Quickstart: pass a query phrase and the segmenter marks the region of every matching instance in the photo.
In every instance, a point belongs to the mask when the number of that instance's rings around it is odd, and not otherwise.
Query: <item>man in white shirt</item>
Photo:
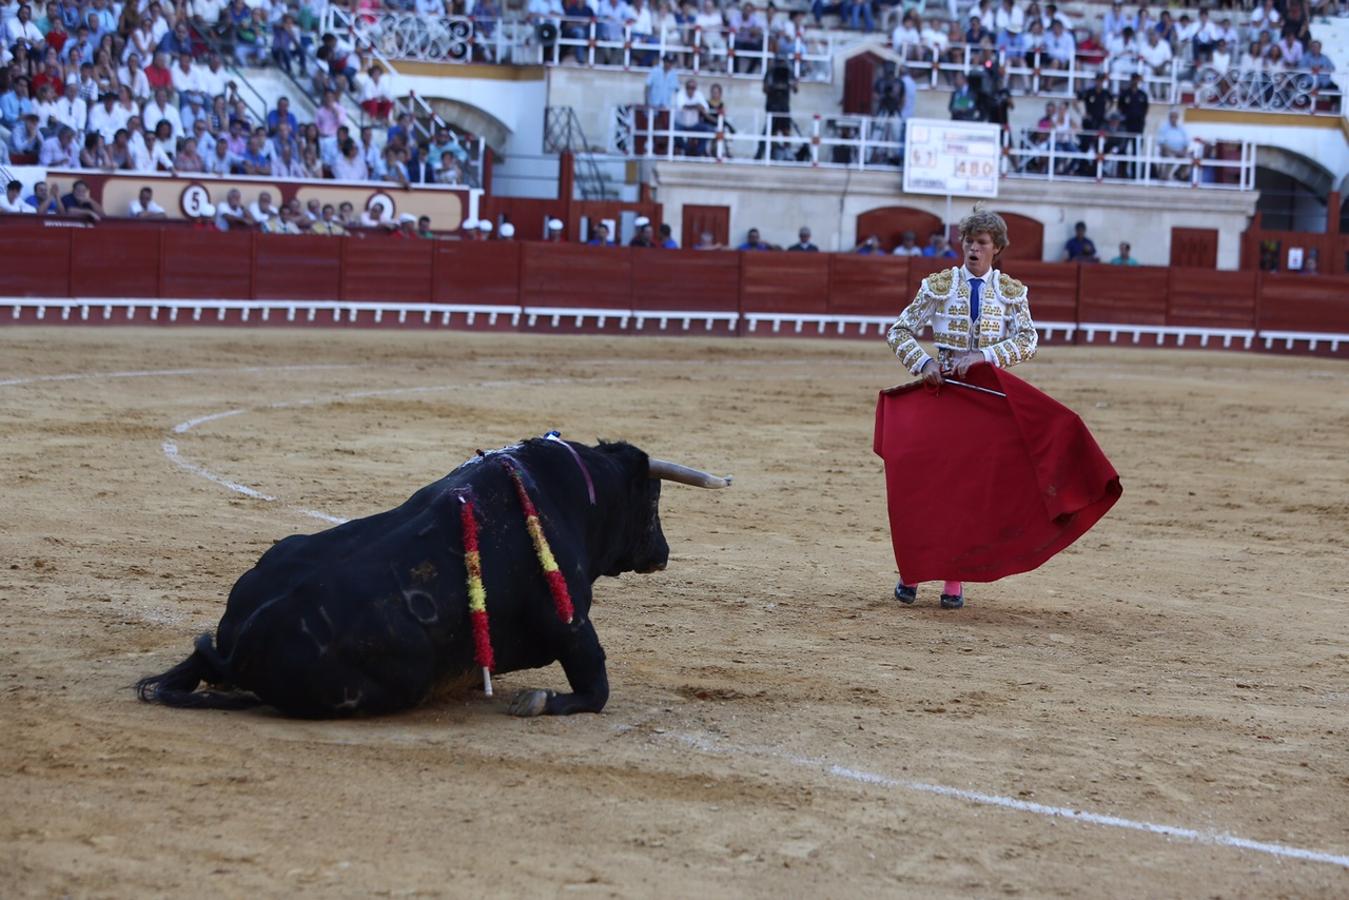
[[[75,132],[68,126],[62,125],[56,135],[48,138],[44,141],[39,156],[39,165],[50,168],[77,168],[79,164],[79,147],[75,139]]]
[[[1286,33],[1276,44],[1279,49],[1284,65],[1289,69],[1296,69],[1301,68],[1304,51],[1302,42],[1290,33]]]
[[[251,218],[257,224],[265,227],[272,220],[278,216],[278,211],[272,204],[271,194],[267,191],[262,191],[256,201],[248,206],[248,211]]]
[[[107,92],[100,97],[100,101],[90,112],[88,118],[88,126],[89,130],[98,132],[103,138],[105,143],[109,146],[113,145],[116,132],[126,126],[129,117],[122,108],[117,105],[115,93]]]
[[[221,14],[228,5],[227,0],[192,0],[190,7],[191,15],[200,28],[214,26],[219,22]]]
[[[153,201],[151,187],[142,187],[139,192],[138,197],[129,204],[129,214],[131,218],[144,219],[163,219],[167,217],[165,211],[160,205]]]
[[[1139,58],[1153,76],[1166,77],[1170,75],[1171,63],[1173,54],[1169,42],[1161,41],[1156,30],[1150,29],[1147,33],[1147,37],[1143,45],[1139,49]],[[1155,85],[1153,90],[1164,89],[1165,85]]]
[[[1168,115],[1168,121],[1159,127],[1156,138],[1156,145],[1161,156],[1171,158],[1188,158],[1191,154],[1191,138],[1180,123],[1180,111],[1173,108]],[[1166,180],[1176,177],[1188,177],[1188,168],[1173,164],[1162,167],[1161,177]]]
[[[994,31],[999,48],[1005,48],[1010,39],[1010,35],[1020,35],[1026,27],[1024,10],[1014,4],[1014,0],[1003,0],[994,16]]]
[[[45,43],[45,37],[32,19],[32,11],[30,6],[24,5],[19,8],[17,16],[9,21],[5,30],[5,44],[10,47],[20,43],[31,50]]]
[[[207,101],[226,92],[227,76],[223,69],[222,63],[218,54],[212,53],[206,67],[194,66],[193,71],[198,83],[198,89]],[[209,106],[209,102],[203,105]]]
[[[84,100],[79,98],[77,85],[73,82],[66,82],[65,87],[65,93],[54,105],[54,114],[57,120],[73,129],[78,135],[85,132],[88,119],[87,107]]]
[[[148,131],[144,133],[142,141],[134,141],[130,142],[133,170],[140,172],[173,171],[172,155],[163,142],[158,141],[153,131]]]
[[[0,197],[0,213],[21,214],[32,214],[36,212],[34,208],[23,202],[22,197],[22,184],[16,180],[12,180],[7,183],[5,194]]]
[[[1053,23],[1050,33],[1045,38],[1046,53],[1054,68],[1063,69],[1068,68],[1072,63],[1076,50],[1076,43],[1074,38],[1065,28],[1061,20],[1056,19]]]
[[[935,59],[945,52],[949,44],[949,37],[947,31],[936,18],[928,18],[921,31],[921,44],[926,50],[924,57],[928,59]]]
[[[190,104],[195,99],[200,102],[204,100],[201,82],[196,73],[191,57],[186,54],[182,54],[171,72],[172,82],[180,110]]]
[[[239,230],[247,230],[253,226],[247,210],[241,205],[241,192],[237,189],[230,189],[227,195],[226,201],[217,207],[216,224],[218,229],[222,231]]]
[[[1106,44],[1108,59],[1107,65],[1112,73],[1117,76],[1127,76],[1137,72],[1138,54],[1139,49],[1132,27],[1125,27],[1121,33],[1110,38]]]
[[[160,121],[168,121],[172,130],[172,137],[176,140],[183,135],[183,127],[178,109],[169,102],[166,89],[160,88],[155,90],[154,97],[145,103],[142,109],[142,119],[148,131],[154,131]]]
[[[697,87],[695,79],[690,78],[685,82],[684,90],[677,94],[671,104],[676,127],[679,131],[690,132],[711,132],[714,127],[703,120],[710,110],[706,98]],[[706,155],[707,140],[703,139],[679,138],[676,142],[677,148],[682,145],[687,155],[694,156]]]
[[[56,98],[53,87],[49,84],[44,84],[39,89],[37,97],[33,110],[37,115],[40,130],[47,136],[53,136],[61,126],[61,122],[57,113]]]

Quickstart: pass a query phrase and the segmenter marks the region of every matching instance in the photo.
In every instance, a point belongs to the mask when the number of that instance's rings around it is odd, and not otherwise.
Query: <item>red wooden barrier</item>
[[[522,305],[528,307],[559,307],[613,309],[631,309],[631,276],[633,255],[643,252],[624,248],[602,248],[575,244],[526,242],[521,244],[520,288]]]
[[[32,297],[69,296],[71,292],[71,277],[74,267],[71,263],[71,236],[74,230],[50,228],[46,229],[6,229],[0,238],[6,262],[0,265],[0,281],[7,296]]]
[[[0,224],[7,265],[0,264],[0,296],[17,299],[0,321],[148,323],[152,302],[104,308],[97,298],[166,301],[156,323],[195,321],[256,324],[265,320],[259,307],[219,312],[214,303],[173,311],[182,301],[295,301],[301,310],[271,310],[267,322],[327,325],[337,322],[394,327],[463,327],[467,315],[401,309],[375,315],[302,307],[308,302],[356,301],[506,307],[510,312],[493,317],[475,313],[474,328],[605,331],[666,330],[723,333],[741,323],[742,332],[760,334],[861,334],[854,325],[841,330],[820,317],[861,315],[890,317],[911,300],[922,277],[956,262],[931,258],[759,252],[731,253],[611,248],[529,242],[433,242],[374,235],[341,239],[115,223],[117,227],[73,228],[9,219]],[[1014,261],[1008,272],[1029,285],[1036,321],[1117,325],[1128,343],[1171,343],[1179,334],[1156,335],[1161,328],[1304,333],[1297,348],[1349,355],[1349,340],[1340,345],[1318,335],[1349,333],[1349,276],[1272,274],[1150,267],[1131,268]],[[18,302],[27,296],[91,299],[88,309],[31,308]],[[720,313],[710,330],[692,314],[652,324],[651,312]],[[1230,335],[1216,345],[1246,346],[1242,335]],[[1110,339],[1109,328],[1097,330],[1098,339]],[[1274,336],[1281,351],[1291,338]]]
[[[1256,299],[1260,277],[1257,271],[1221,271],[1181,268],[1168,269],[1167,308],[1166,324],[1173,326],[1233,329],[1254,329],[1256,322]]]
[[[161,245],[161,232],[156,229],[125,229],[105,232],[95,229],[79,229],[70,232],[71,250],[70,290],[76,296],[101,297],[161,297],[159,276],[160,264],[164,254]]]
[[[829,279],[829,256],[821,253],[782,253],[758,251],[748,251],[741,254],[740,305],[741,312],[797,312],[811,314],[825,314],[828,309]]]
[[[1080,293],[1077,297],[1077,317],[1083,322],[1122,323],[1145,325],[1165,325],[1167,309],[1167,269],[1158,267],[1133,267],[1094,264],[1080,266]],[[1031,296],[1035,316],[1050,319],[1040,310],[1044,300],[1041,291],[1041,282],[1036,280]]]
[[[341,285],[341,240],[324,236],[279,236],[254,234],[253,239],[253,297],[310,300],[330,300],[339,296]]]
[[[905,292],[906,296],[905,305],[910,302],[917,296],[922,280],[930,274],[962,264],[960,260],[930,257],[908,257],[909,267],[908,285]]]
[[[400,238],[390,235],[375,235],[364,239],[349,237],[340,239],[343,245],[341,299],[351,301],[373,301],[431,303],[432,263],[432,245],[430,241]]]
[[[253,297],[251,256],[253,248],[253,234],[249,232],[223,232],[208,230],[164,229],[160,260],[160,296],[168,298],[245,299]],[[143,296],[136,293],[122,296]]]
[[[439,303],[498,306],[520,306],[520,281],[522,243],[501,241],[442,241],[434,243],[432,302]]]
[[[1312,276],[1268,273],[1262,276],[1258,325],[1261,330],[1349,333],[1349,276]]]
[[[853,254],[829,254],[830,263],[828,301],[828,310],[831,314],[844,315],[897,316],[912,299],[913,295],[908,292],[910,257],[861,256]]]
[[[652,250],[635,255],[631,275],[631,306],[637,310],[692,311],[732,311],[737,309],[741,275],[740,254],[689,250]]]

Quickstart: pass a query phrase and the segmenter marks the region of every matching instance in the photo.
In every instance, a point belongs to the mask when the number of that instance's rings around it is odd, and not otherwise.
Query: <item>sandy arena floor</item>
[[[969,590],[965,611],[942,613],[930,584],[911,610],[895,605],[880,461],[870,451],[875,390],[904,379],[880,342],[567,338],[360,331],[41,329],[0,330],[0,443],[4,457],[0,605],[0,896],[428,895],[897,896],[1346,896],[1349,886],[1349,368],[1337,363],[1235,353],[1053,349],[1017,371],[1080,411],[1124,477],[1125,497],[1091,534],[1037,572]],[[496,699],[458,692],[412,714],[346,723],[291,722],[266,713],[196,713],[138,704],[127,685],[184,658],[193,635],[216,625],[230,584],[279,536],[324,527],[301,510],[356,517],[394,505],[471,454],[555,427],[573,439],[625,438],[659,455],[738,476],[731,492],[668,487],[661,512],[673,554],[668,572],[597,583],[595,620],[609,656],[613,695],[605,715],[523,721],[502,714],[515,688],[564,685],[560,668],[500,677]],[[1124,818],[1138,828],[1052,816],[1049,806]],[[204,470],[276,498],[253,500],[207,479]],[[1214,834],[1279,846],[1249,849]],[[1151,823],[1199,832],[1159,834]]]

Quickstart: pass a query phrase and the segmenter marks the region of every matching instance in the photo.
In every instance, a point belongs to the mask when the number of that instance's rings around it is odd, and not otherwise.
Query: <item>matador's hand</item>
[[[957,357],[954,367],[954,374],[964,377],[972,366],[986,362],[983,355],[977,352],[969,351],[963,353]]]
[[[936,360],[930,358],[924,365],[919,374],[928,385],[937,386],[943,383],[943,378]]]

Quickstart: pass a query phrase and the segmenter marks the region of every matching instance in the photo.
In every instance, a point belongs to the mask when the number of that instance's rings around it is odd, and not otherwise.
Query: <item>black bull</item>
[[[510,708],[517,716],[601,711],[609,695],[604,653],[589,615],[593,583],[599,576],[663,569],[669,549],[659,524],[660,467],[676,469],[625,443],[603,443],[595,448],[540,439],[507,450],[526,476],[556,561],[566,580],[574,606],[573,622],[561,621],[550,594],[511,478],[496,452],[470,462],[414,494],[400,507],[311,535],[292,535],[274,545],[234,586],[215,636],[201,634],[190,657],[172,669],[137,683],[140,698],[179,707],[236,708],[267,704],[290,716],[321,717],[383,713],[411,707],[423,701],[439,681],[476,671],[468,605],[460,497],[467,488],[477,508],[483,576],[497,673],[561,663],[574,693],[521,691]],[[593,481],[595,503],[590,498],[586,472]],[[214,689],[195,690],[204,681]]]

